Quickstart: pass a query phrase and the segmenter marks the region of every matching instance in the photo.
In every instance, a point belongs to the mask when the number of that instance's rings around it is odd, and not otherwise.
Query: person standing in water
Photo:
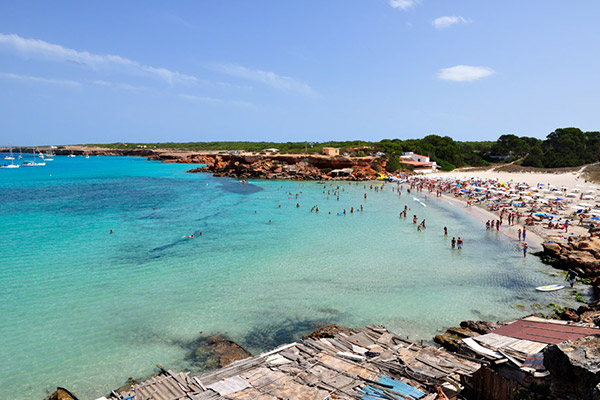
[[[454,236],[451,241],[451,247],[453,250],[456,246],[456,240]]]
[[[523,244],[523,254],[524,258],[526,258],[528,249],[528,245],[525,241]]]
[[[457,247],[459,250],[462,249],[463,245],[463,240],[459,237],[458,236],[457,243]]]
[[[448,232],[447,227],[444,227],[444,236],[448,236]]]
[[[566,280],[570,283],[570,287],[573,288],[575,282],[578,275],[578,272],[571,268],[568,272],[565,279]]]

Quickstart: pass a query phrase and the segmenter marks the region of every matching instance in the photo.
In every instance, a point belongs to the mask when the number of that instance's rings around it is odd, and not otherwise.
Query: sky
[[[542,138],[557,128],[574,126],[586,130],[600,130],[600,24],[600,1],[528,0],[483,1],[479,0],[337,0],[267,1],[263,0],[175,1],[19,1],[0,2],[0,145],[76,144],[81,143],[225,141],[303,141],[409,139],[435,134],[463,141],[494,140],[505,133]]]

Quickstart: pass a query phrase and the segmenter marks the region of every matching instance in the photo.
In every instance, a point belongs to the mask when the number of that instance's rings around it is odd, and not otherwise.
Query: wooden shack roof
[[[574,340],[591,335],[596,334],[600,332],[597,328],[593,328],[574,325],[558,324],[548,321],[543,321],[519,320],[501,327],[493,331],[493,333],[514,338],[527,340],[549,344],[558,344],[570,340]]]
[[[320,399],[417,399],[432,400],[437,398],[436,389],[440,387],[450,395],[458,393],[458,383],[453,386],[447,382],[459,382],[461,374],[469,376],[479,369],[481,365],[478,361],[431,347],[423,347],[413,342],[403,339],[381,327],[369,326],[338,333],[333,338],[307,338],[301,342],[284,345],[266,353],[235,362],[226,367],[197,376],[166,370],[159,376],[132,386],[130,390],[120,393],[113,392],[110,400],[208,400],[229,399],[233,400]]]

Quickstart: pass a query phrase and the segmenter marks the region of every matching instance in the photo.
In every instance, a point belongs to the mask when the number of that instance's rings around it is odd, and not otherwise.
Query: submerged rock
[[[235,361],[247,358],[252,355],[239,345],[221,335],[213,335],[208,337],[200,339],[194,344],[195,348],[191,356],[194,362],[198,364],[204,369],[213,369],[225,367]]]
[[[307,338],[313,338],[317,339],[326,338],[333,338],[337,333],[342,332],[348,334],[352,333],[350,328],[344,327],[336,324],[332,324],[317,329],[304,337]]]
[[[77,397],[70,392],[66,389],[59,387],[58,387],[56,391],[46,398],[45,400],[78,400]]]
[[[600,399],[600,334],[576,340],[550,346],[544,351],[544,365],[550,373],[552,378],[551,389],[554,399],[566,399],[595,400]]]

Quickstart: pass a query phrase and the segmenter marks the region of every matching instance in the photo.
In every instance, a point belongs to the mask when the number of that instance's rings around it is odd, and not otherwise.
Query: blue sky
[[[416,138],[431,134],[448,135],[457,140],[494,140],[505,132],[542,138],[558,127],[576,126],[584,130],[600,130],[600,28],[597,22],[600,2],[591,0],[569,2],[554,0],[506,1],[416,0],[379,0],[223,1],[146,1],[25,1],[3,2],[0,6],[0,144],[16,145],[172,141],[259,140],[275,141],[378,140],[385,138]]]

